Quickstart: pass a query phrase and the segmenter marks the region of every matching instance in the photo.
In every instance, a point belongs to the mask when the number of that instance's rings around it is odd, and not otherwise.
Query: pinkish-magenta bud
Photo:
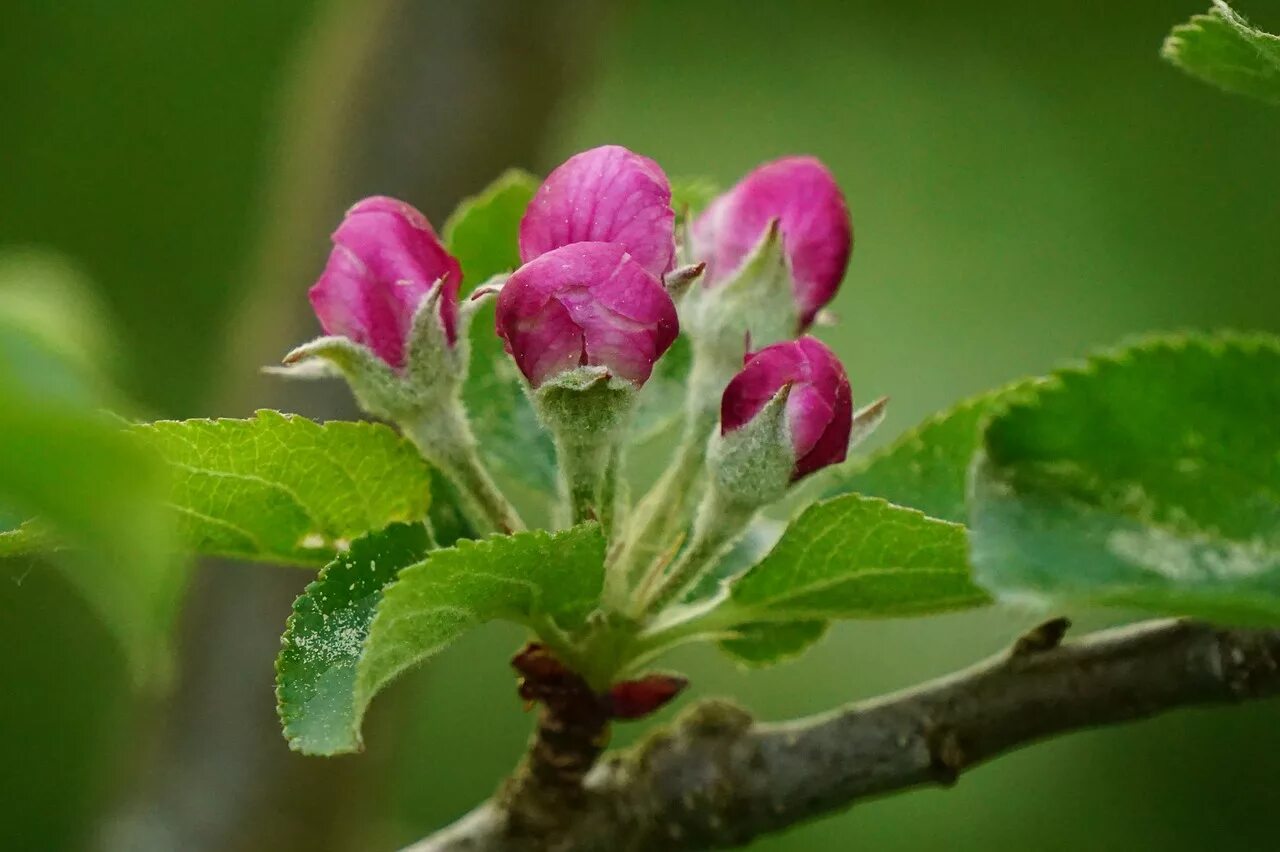
[[[326,334],[343,336],[366,346],[396,370],[405,366],[408,338],[415,313],[437,280],[443,280],[439,315],[449,344],[456,343],[457,294],[462,275],[459,263],[446,250],[426,218],[411,205],[388,197],[375,196],[362,200],[349,209],[332,237],[334,245],[323,273],[308,293],[312,306]]]
[[[519,229],[520,258],[526,263],[552,250],[577,242],[607,242],[620,244],[640,266],[659,278],[672,267],[674,258],[674,215],[671,205],[671,191],[666,175],[656,162],[620,146],[606,145],[576,154],[550,173],[531,201]]]
[[[844,368],[831,350],[816,339],[806,336],[794,341],[777,343],[748,356],[744,368],[729,383],[723,394],[721,409],[721,435],[741,428],[759,413],[781,389],[789,385],[785,413],[795,457],[792,481],[845,459],[850,439],[852,415],[852,394]]]
[[[580,242],[550,251],[527,263],[510,276],[497,300],[496,329],[519,368],[535,389],[562,372],[582,366],[599,366],[639,387],[648,379],[657,360],[670,347],[679,332],[675,306],[660,282],[616,243]]]
[[[809,325],[819,310],[834,297],[846,270],[853,243],[852,225],[845,200],[833,176],[818,159],[807,156],[791,156],[764,164],[745,176],[736,186],[713,201],[692,226],[694,257],[709,264],[702,281],[708,287],[731,277],[764,236],[771,221],[777,220],[793,279],[793,292],[803,328]]]

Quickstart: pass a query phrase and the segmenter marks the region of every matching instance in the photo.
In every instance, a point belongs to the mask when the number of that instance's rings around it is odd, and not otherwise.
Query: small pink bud
[[[620,244],[638,264],[658,278],[671,269],[674,257],[674,215],[671,205],[671,190],[665,173],[656,162],[615,144],[578,153],[550,173],[533,198],[520,225],[519,240],[521,261],[526,262],[555,249],[577,242],[608,242]]]
[[[525,264],[510,276],[497,301],[496,329],[519,368],[535,389],[560,372],[583,366],[601,366],[638,387],[647,381],[656,361],[672,345],[679,331],[675,305],[658,279],[632,258],[618,243],[582,242],[552,250]]]
[[[806,336],[794,341],[777,343],[748,356],[744,368],[730,381],[723,394],[721,408],[721,435],[738,429],[754,418],[779,391],[789,384],[790,392],[786,399],[786,418],[796,459],[792,476],[793,482],[824,467],[845,460],[850,437],[852,416],[852,396],[846,373],[834,353],[818,340]]]
[[[833,298],[845,273],[852,248],[852,225],[843,195],[830,172],[818,159],[806,156],[793,156],[766,163],[750,173],[728,192],[716,198],[693,224],[691,233],[695,258],[709,263],[704,284],[709,287],[732,276],[764,236],[771,221],[778,220],[783,246],[793,277],[793,290],[803,329],[809,327],[818,311]]]
[[[312,306],[326,334],[343,336],[368,347],[395,369],[404,367],[409,334],[415,313],[437,280],[444,279],[440,301],[440,317],[450,346],[456,342],[457,291],[462,277],[459,263],[445,249],[426,218],[412,206],[392,198],[377,196],[362,200],[349,209],[332,237],[334,245],[326,266],[317,283],[308,291]]]

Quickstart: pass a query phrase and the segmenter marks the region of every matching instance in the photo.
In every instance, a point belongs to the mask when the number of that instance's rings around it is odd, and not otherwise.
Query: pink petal
[[[786,405],[786,414],[796,461],[793,480],[845,459],[852,422],[852,396],[844,369],[830,349],[812,337],[772,345],[749,357],[746,365],[729,383],[721,400],[721,434],[727,433],[746,425],[786,384],[791,386]]]
[[[657,359],[668,349],[679,331],[675,308],[662,285],[615,243],[576,243],[548,252],[525,264],[511,276],[500,295],[497,307],[497,331],[534,388],[556,373],[580,364],[604,366],[612,373],[639,386],[647,380]]]
[[[462,278],[459,264],[445,249],[424,216],[410,205],[387,197],[371,197],[352,206],[332,237],[334,246],[324,273],[310,292],[311,302],[326,333],[340,334],[370,347],[392,367],[402,368],[412,317],[436,280],[444,278],[444,290],[440,303],[441,316],[450,345],[456,341],[457,290]]]
[[[760,166],[708,207],[690,229],[696,258],[709,263],[703,281],[709,287],[732,276],[763,236],[770,221],[778,219],[786,253],[794,279],[794,294],[804,327],[810,323],[820,308],[833,298],[845,274],[853,242],[852,225],[843,196],[831,173],[814,157],[798,156],[785,158]]]
[[[519,235],[521,259],[527,262],[547,252],[577,242],[611,242],[621,244],[642,267],[659,277],[674,265],[674,213],[671,207],[671,192],[665,173],[656,162],[617,145],[598,147],[575,155],[549,174],[531,202],[522,221]]]

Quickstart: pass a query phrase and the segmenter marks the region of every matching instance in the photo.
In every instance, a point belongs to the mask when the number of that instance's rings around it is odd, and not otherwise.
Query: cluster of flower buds
[[[676,572],[698,569],[742,529],[752,512],[781,496],[794,481],[845,458],[852,433],[863,432],[879,410],[854,415],[847,374],[831,350],[805,333],[836,293],[852,250],[852,228],[845,201],[830,172],[814,157],[788,157],[758,167],[677,232],[670,185],[658,163],[618,146],[603,146],[576,155],[551,172],[534,196],[518,228],[519,266],[496,288],[496,331],[526,381],[530,398],[556,441],[570,521],[598,519],[612,536],[619,459],[634,398],[681,331],[689,335],[693,351],[685,441],[672,470],[640,505],[615,553],[644,538],[663,546],[699,472],[709,472],[693,534]],[[519,519],[482,468],[458,392],[467,369],[467,326],[477,300],[458,301],[462,271],[422,214],[403,202],[376,196],[353,206],[333,236],[334,247],[310,298],[326,335],[293,351],[286,362],[319,364],[345,376],[365,410],[399,423],[470,501],[473,513],[498,529],[519,529]],[[663,564],[654,586],[661,601],[688,578],[663,577]],[[667,510],[644,513],[645,504]]]

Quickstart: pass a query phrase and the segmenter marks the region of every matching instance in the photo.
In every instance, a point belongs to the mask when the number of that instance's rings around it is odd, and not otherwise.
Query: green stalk
[[[645,614],[658,612],[687,592],[705,572],[716,563],[744,531],[754,515],[758,507],[729,499],[721,489],[713,486],[706,492],[698,512],[691,540],[670,569],[664,573],[653,571],[647,576],[638,590],[636,607],[632,614],[638,618]]]
[[[461,508],[470,521],[482,530],[491,530],[507,534],[523,530],[525,526],[517,511],[497,486],[479,458],[476,443],[465,417],[459,410],[443,409],[403,425],[406,434],[418,447],[426,459],[440,469],[457,488],[463,504]]]
[[[690,507],[698,495],[698,482],[704,468],[708,440],[718,421],[720,396],[724,386],[732,376],[737,365],[720,362],[705,351],[695,348],[693,368],[690,373],[682,438],[671,462],[656,483],[635,507],[619,545],[611,554],[606,577],[605,602],[614,611],[626,611],[634,589],[653,581],[652,573],[661,571],[664,566],[655,561],[675,544],[676,538],[686,526]]]

